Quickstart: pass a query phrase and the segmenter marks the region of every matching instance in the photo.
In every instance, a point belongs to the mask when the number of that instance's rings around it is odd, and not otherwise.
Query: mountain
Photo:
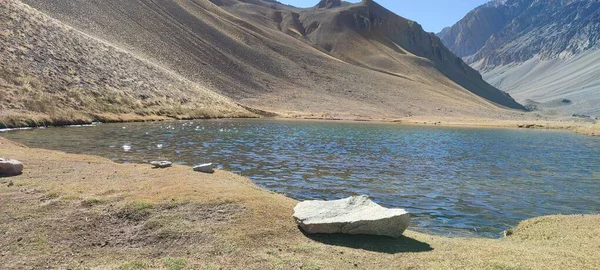
[[[228,98],[209,90],[159,66],[139,59],[129,53],[79,32],[17,1],[3,1],[0,11],[0,90],[0,127],[32,125],[85,123],[95,120],[105,121],[147,119],[166,117],[189,118],[216,117],[248,117],[254,115]]]
[[[214,92],[256,112],[267,111],[289,116],[357,118],[396,118],[412,116],[502,116],[524,108],[508,95],[484,82],[481,75],[449,51],[435,35],[423,31],[420,25],[400,17],[372,1],[354,4],[333,0],[323,0],[312,8],[301,9],[266,0],[165,0],[161,1],[145,0],[93,0],[81,1],[59,0],[9,0],[15,5],[23,2],[45,16],[50,16],[74,34],[81,35],[111,47],[131,58],[156,68],[189,84],[193,88]],[[122,65],[137,71],[136,65]],[[148,79],[159,81],[159,77],[151,75]],[[37,61],[44,62],[46,58],[42,57]],[[66,54],[79,51],[69,50]]]
[[[519,101],[535,109],[543,110],[549,113],[587,115],[596,116],[600,115],[600,83],[597,79],[597,71],[600,65],[600,1],[594,0],[495,0],[476,8],[454,25],[443,30],[439,35],[444,44],[473,67],[480,71],[487,82],[509,93]]]

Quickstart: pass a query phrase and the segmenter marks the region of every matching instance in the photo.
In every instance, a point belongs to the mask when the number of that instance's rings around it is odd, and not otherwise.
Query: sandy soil
[[[291,216],[296,201],[257,187],[246,178],[222,171],[210,175],[193,172],[189,167],[179,166],[162,170],[152,169],[146,164],[120,165],[103,158],[29,148],[0,138],[0,156],[18,159],[26,164],[23,175],[0,179],[0,266],[4,269],[38,269],[48,267],[54,269],[352,269],[595,269],[600,263],[600,215],[539,217],[521,223],[510,236],[502,239],[451,238],[408,231],[405,237],[397,239],[361,236],[326,235],[306,236],[298,230]]]

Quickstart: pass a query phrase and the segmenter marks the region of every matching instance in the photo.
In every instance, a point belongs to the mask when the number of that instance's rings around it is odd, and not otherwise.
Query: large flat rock
[[[396,238],[401,236],[408,226],[410,221],[410,216],[408,212],[403,209],[391,209],[385,208],[372,201],[366,196],[356,196],[344,199],[331,201],[305,201],[298,204],[294,209],[294,217],[299,227],[304,231],[308,233],[331,233],[362,234],[388,236]]]
[[[21,173],[23,171],[24,167],[22,163],[20,161],[2,158],[0,158],[0,175],[4,176],[8,176],[17,175]]]

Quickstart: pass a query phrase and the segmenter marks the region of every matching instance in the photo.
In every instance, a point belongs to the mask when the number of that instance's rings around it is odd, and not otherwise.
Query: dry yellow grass
[[[595,123],[591,124],[577,126],[573,128],[574,131],[581,134],[595,136],[600,136],[600,123],[596,121]]]
[[[596,269],[600,262],[600,216],[548,216],[525,221],[514,230],[512,236],[501,239],[479,239],[451,238],[408,231],[405,237],[397,240],[385,238],[353,236],[305,236],[297,229],[291,216],[296,201],[257,187],[246,178],[222,171],[211,175],[192,172],[189,167],[179,166],[162,170],[151,169],[149,165],[119,165],[101,157],[67,154],[49,150],[31,149],[0,138],[0,155],[21,160],[27,165],[23,175],[0,179],[0,265],[2,269],[36,268],[107,269]]]
[[[88,123],[92,121],[124,121],[153,119],[178,118],[250,117],[256,116],[229,99],[181,77],[152,63],[140,59],[130,53],[77,31],[15,0],[2,0],[0,7],[0,23],[2,31],[0,35],[0,107],[0,127],[73,124]]]

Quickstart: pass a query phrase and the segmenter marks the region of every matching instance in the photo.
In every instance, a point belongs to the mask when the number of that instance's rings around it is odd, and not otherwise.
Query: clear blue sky
[[[425,31],[437,33],[446,26],[450,26],[459,20],[471,10],[478,6],[490,1],[488,0],[374,0],[376,2],[397,14],[408,19],[413,20],[422,25]],[[320,0],[279,0],[280,2],[299,7],[310,7],[317,4]],[[347,2],[360,2],[360,0],[351,0]]]

